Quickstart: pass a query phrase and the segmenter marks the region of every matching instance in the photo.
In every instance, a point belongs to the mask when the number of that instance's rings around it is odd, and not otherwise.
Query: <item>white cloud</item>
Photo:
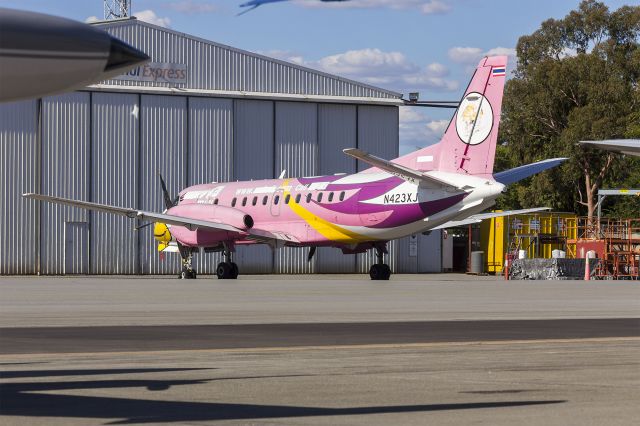
[[[448,57],[454,62],[467,65],[466,70],[468,72],[472,72],[476,65],[483,57],[487,56],[504,55],[508,57],[507,66],[507,75],[510,75],[512,70],[515,69],[517,62],[517,56],[515,48],[496,47],[488,50],[486,50],[476,47],[453,47],[448,50]]]
[[[405,106],[399,108],[399,131],[401,155],[438,142],[440,141],[449,123],[450,119],[435,119],[429,118],[425,110],[418,107],[414,107]]]
[[[419,90],[454,91],[458,89],[457,81],[445,78],[449,73],[448,68],[440,63],[433,63],[423,67],[411,61],[402,52],[386,52],[376,48],[369,48],[358,50],[353,50],[325,57],[315,62],[304,62],[305,65],[333,74],[339,75],[397,91],[404,92]]]
[[[149,10],[145,10],[132,14],[138,19],[158,26],[165,27],[170,27],[170,18],[166,17],[159,17],[153,10],[147,9]]]
[[[296,0],[295,3],[305,7],[318,8],[323,7],[349,9],[382,8],[386,8],[398,10],[416,9],[421,11],[424,14],[440,14],[445,13],[451,10],[448,0],[355,0],[339,2],[327,2],[303,0]]]
[[[484,51],[486,50],[476,47],[453,47],[448,50],[448,56],[453,62],[464,64],[471,64],[475,65],[481,59],[486,56],[504,55],[509,57],[509,62],[515,62],[516,56],[516,52],[514,48],[497,47]]]
[[[475,47],[453,47],[448,50],[448,56],[453,62],[460,63],[474,63],[479,61],[483,56],[483,50],[479,48]]]
[[[84,22],[87,23],[91,23],[101,21],[101,19],[96,16],[90,16],[86,18]]]
[[[427,14],[443,14],[451,10],[451,6],[441,1],[437,0],[432,0],[420,6],[422,13]]]
[[[385,52],[375,48],[369,48],[360,50],[353,50],[325,57],[316,62],[318,67],[327,72],[343,75],[378,77],[376,78],[394,76],[399,74],[412,73],[417,71],[417,66],[409,62],[403,53],[397,52]]]
[[[191,0],[181,0],[179,1],[171,2],[166,4],[167,7],[177,12],[188,14],[192,14],[209,13],[214,12],[218,10],[218,6],[210,3],[202,2],[198,2]]]

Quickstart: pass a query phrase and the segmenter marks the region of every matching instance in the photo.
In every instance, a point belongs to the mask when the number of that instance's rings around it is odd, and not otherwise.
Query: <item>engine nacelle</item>
[[[216,205],[198,204],[180,204],[169,209],[166,214],[202,220],[229,225],[242,230],[247,230],[253,227],[254,223],[253,218],[244,212],[234,208]]]
[[[254,223],[253,218],[249,215],[237,209],[223,206],[200,204],[182,204],[169,209],[166,214],[189,218],[197,219],[229,225],[244,231],[253,227]],[[233,231],[215,230],[200,228],[193,231],[181,226],[173,225],[170,229],[171,235],[183,244],[191,246],[208,246],[215,245],[220,242],[236,238],[239,234]]]

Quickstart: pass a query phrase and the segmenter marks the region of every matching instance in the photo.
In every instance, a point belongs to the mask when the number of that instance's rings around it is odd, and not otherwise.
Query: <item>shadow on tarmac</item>
[[[107,424],[156,423],[174,422],[259,419],[325,416],[363,415],[370,414],[420,412],[543,405],[563,403],[567,400],[502,401],[394,406],[379,406],[336,408],[274,405],[166,401],[125,398],[44,394],[31,392],[49,392],[59,390],[134,388],[139,387],[155,391],[163,391],[173,386],[202,384],[211,380],[110,380],[55,382],[2,383],[0,387],[0,415],[8,416],[85,418],[113,420]],[[170,368],[166,369],[124,369],[27,371],[2,372],[3,378],[63,376],[73,376],[99,374],[127,374],[153,372],[173,372],[205,369]]]

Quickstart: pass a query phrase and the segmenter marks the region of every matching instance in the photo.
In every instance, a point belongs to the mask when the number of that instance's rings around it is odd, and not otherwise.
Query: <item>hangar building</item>
[[[344,147],[357,147],[387,159],[398,155],[398,106],[403,104],[400,94],[220,44],[130,18],[94,24],[150,55],[152,62],[122,76],[75,92],[41,99],[0,105],[0,202],[3,206],[0,221],[0,274],[153,274],[178,273],[178,255],[168,254],[164,261],[158,256],[151,226],[135,231],[136,222],[126,218],[26,200],[19,195],[26,191],[162,212],[163,206],[158,173],[162,173],[172,194],[187,186],[204,182],[274,178],[286,169],[288,176],[306,176],[356,171],[366,166],[341,153]],[[267,246],[239,247],[235,259],[243,273],[368,272],[374,254],[344,255],[336,248],[320,248],[312,262],[306,260],[307,250],[292,247],[273,251]],[[439,231],[430,235],[410,237],[390,244],[389,264],[394,272],[439,272],[441,268],[441,243]],[[221,257],[217,252],[194,256],[194,266],[199,273],[213,273]]]

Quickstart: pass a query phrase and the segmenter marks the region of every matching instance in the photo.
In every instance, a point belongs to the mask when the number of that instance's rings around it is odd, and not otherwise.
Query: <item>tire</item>
[[[231,276],[231,265],[225,262],[220,262],[222,263],[219,263],[216,269],[216,273],[218,277],[218,279],[229,279]]]
[[[382,271],[379,264],[375,264],[370,267],[370,269],[369,274],[372,280],[379,280],[381,279]]]
[[[381,280],[389,280],[389,279],[391,275],[391,271],[389,265],[385,264],[381,265],[383,272]]]
[[[230,264],[230,279],[237,279],[239,273],[239,269],[236,263],[232,262]]]

